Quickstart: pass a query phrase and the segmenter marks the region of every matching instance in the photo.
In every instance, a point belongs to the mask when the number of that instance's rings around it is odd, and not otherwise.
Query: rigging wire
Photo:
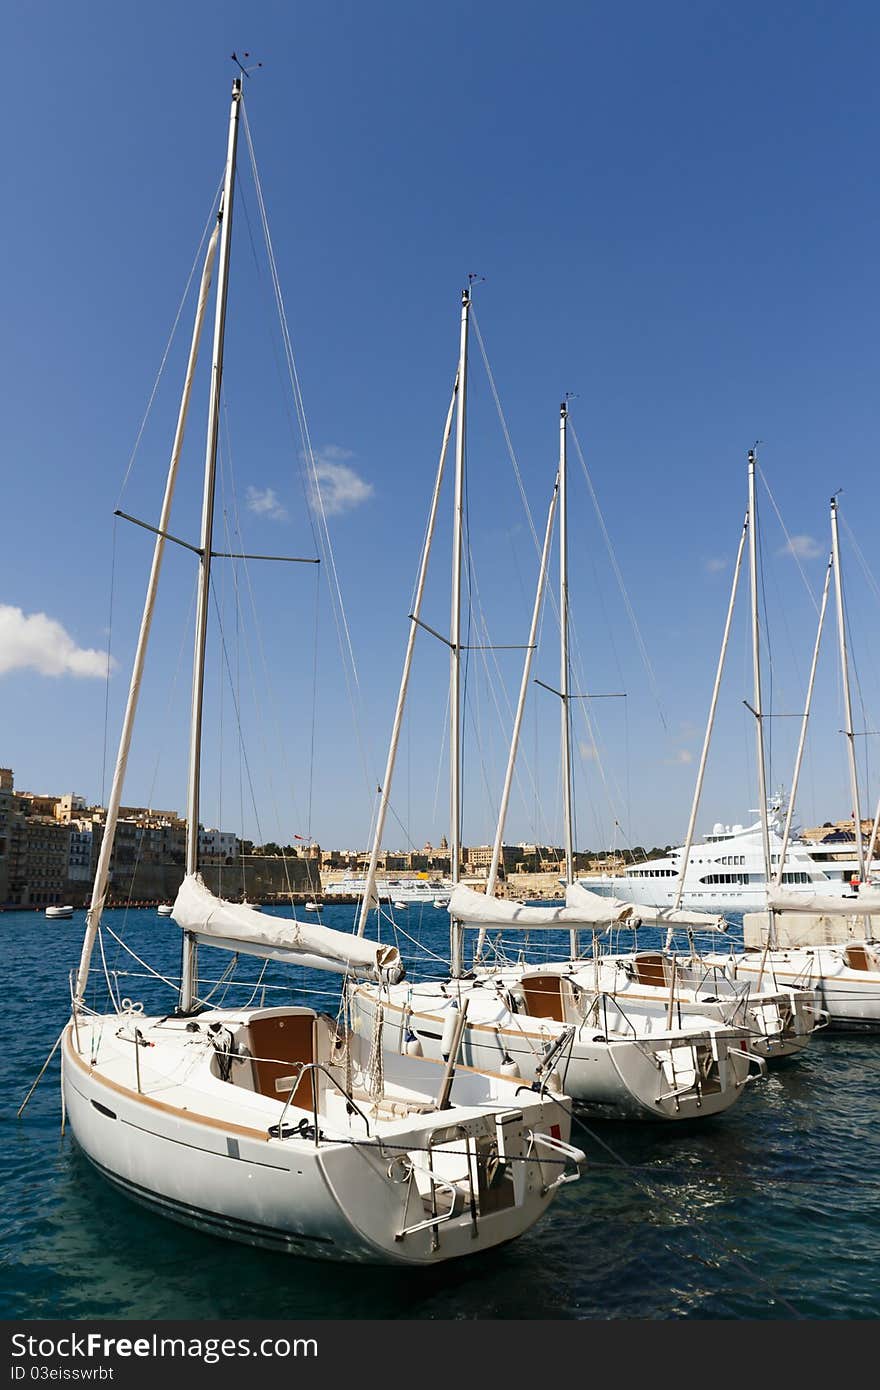
[[[598,1145],[610,1155],[614,1162],[652,1202],[664,1195],[658,1183],[639,1176],[642,1166],[631,1165],[608,1141],[603,1138],[575,1112],[573,1106],[567,1107],[561,1101],[557,1101],[568,1113],[572,1121]],[[769,1282],[759,1269],[745,1259],[729,1244],[702,1228],[699,1233],[706,1241],[735,1265],[751,1281],[757,1281],[771,1297],[771,1301],[777,1300],[795,1319],[802,1320],[804,1315]]]
[[[781,513],[767,479],[758,462],[757,471],[766,490],[786,539],[787,549],[795,560],[805,588],[815,611],[818,617],[819,609],[819,604],[812,590],[801,562],[799,554],[787,529]]]
[[[669,730],[659,691],[657,680],[616,556],[592,480],[574,424],[569,421],[569,428],[599,523],[612,566],[630,622],[639,652],[646,670],[662,727],[668,736]]]
[[[257,806],[249,760],[245,746],[241,721],[241,712],[238,704],[233,695],[233,706],[235,713],[239,739],[245,768],[258,835],[260,836],[260,844],[264,843],[259,813]],[[228,651],[222,617],[217,604],[216,592],[211,585],[211,597],[213,601],[222,652],[228,675],[230,686],[234,690]],[[246,654],[248,650],[246,645]]]
[[[287,781],[296,816],[300,817],[295,785],[288,760],[286,740],[282,736],[265,649],[260,618],[249,565],[246,559],[241,560],[253,616],[253,626],[263,675],[264,685],[274,726],[274,735],[281,752],[282,768]],[[262,711],[248,648],[246,645],[252,676],[253,697],[260,737],[265,756],[272,803],[279,835],[284,839],[281,829],[282,821],[272,768],[274,760],[269,756]],[[234,534],[245,549],[234,481],[231,448],[228,437],[228,419],[227,415],[227,437],[228,465],[231,477],[235,528]],[[289,895],[292,893],[288,858],[282,845],[282,856]],[[240,606],[241,596],[237,578],[236,562],[233,560],[233,576],[236,604]],[[232,547],[232,539],[227,531],[228,544]]]
[[[598,502],[574,426],[570,420],[569,428],[584,471],[594,504],[636,637],[654,697],[661,723],[668,737],[668,725],[660,698],[655,673],[630,602]],[[536,553],[540,556],[541,548],[519,465],[473,304],[471,314],[485,370],[512,466]],[[598,755],[598,743],[584,702],[583,713],[602,774],[603,785],[611,813],[615,814],[614,802],[602,762]],[[584,664],[577,631],[572,632],[573,657],[572,670],[582,687],[586,688],[584,677]],[[550,600],[558,624],[560,620],[559,604],[551,588]],[[619,789],[616,796],[621,800]]]
[[[158,369],[154,383],[128,462],[116,504],[117,510],[121,505],[128,482],[167,362],[185,304],[196,270],[200,263],[203,246],[216,220],[218,204],[224,181],[222,173],[211,203],[211,209],[200,240]]]
[[[171,725],[170,712],[177,689],[186,645],[195,608],[198,578],[194,578],[191,597],[186,619],[181,628],[181,636],[174,673],[168,689],[164,716],[161,727],[164,737],[160,739],[152,771],[148,797],[148,806],[152,808],[154,801],[155,789],[165,748],[164,740]],[[144,837],[143,832],[137,841],[137,850],[128,884],[124,908],[123,925],[127,924],[127,915],[132,902],[136,877],[144,850]],[[105,962],[105,976],[112,1001],[114,995],[107,975]],[[113,964],[119,959],[117,954]]]
[[[362,698],[358,669],[342,594],[317,465],[311,439],[274,252],[263,193],[245,104],[242,100],[241,109],[269,265],[270,275],[279,321],[290,383],[293,393],[309,476],[312,504],[318,518],[319,547],[329,571],[331,600],[340,646],[362,768],[371,806],[376,777],[370,775],[368,754],[363,735],[362,722],[359,716]]]

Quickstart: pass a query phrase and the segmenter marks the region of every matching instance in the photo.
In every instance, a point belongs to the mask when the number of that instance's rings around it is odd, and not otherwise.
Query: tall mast
[[[752,448],[748,455],[748,524],[751,596],[751,613],[753,668],[753,712],[756,723],[756,753],[759,801],[766,883],[769,894],[771,871],[771,859],[767,802],[765,756],[763,729],[763,719],[758,596],[756,505],[755,490],[756,452]],[[771,936],[773,930],[771,913]]]
[[[421,610],[449,441],[451,434],[458,383],[456,378],[444,430],[435,484],[410,621],[410,628],[382,786],[368,870],[364,886],[356,934],[363,936],[371,908],[378,905],[376,886],[377,867],[391,793],[392,783]]]
[[[692,849],[705,772],[725,663],[740,576],[744,550],[749,528],[750,517],[747,513],[742,527],[732,581],[728,607],[711,700],[684,847],[673,902],[673,912],[677,912],[681,907],[687,870]],[[674,926],[670,924],[666,940],[666,950],[672,949]]]
[[[559,476],[560,539],[560,685],[561,707],[561,747],[565,848],[565,876],[566,888],[573,883],[573,823],[572,788],[570,689],[568,553],[567,458],[567,405],[563,400],[560,408]],[[578,955],[578,932],[573,929],[570,934],[570,946],[572,958]]]
[[[783,874],[790,838],[791,828],[805,746],[822,635],[827,606],[833,562],[832,555],[827,565],[817,629],[812,658],[791,787],[775,880],[775,888],[779,890],[783,881]]]
[[[859,790],[854,738],[844,611],[842,577],[840,562],[838,530],[837,499],[833,496],[831,503],[832,556],[834,569],[839,648],[845,710],[845,732],[847,740],[853,814],[860,878],[864,882],[866,877],[864,848],[862,835]]]
[[[451,877],[453,885],[459,883],[461,848],[461,699],[460,684],[461,594],[463,527],[464,463],[466,428],[467,359],[470,300],[470,290],[462,291],[456,427],[452,566],[450,702],[450,819]]]
[[[215,483],[231,241],[236,156],[241,96],[241,77],[236,77],[233,82],[229,123],[227,157],[221,213],[222,218],[206,448],[193,671],[187,819],[186,872],[190,876],[198,871],[198,852],[201,736],[204,692],[205,652],[209,605]],[[184,1014],[192,1008],[195,970],[195,939],[188,931],[183,942],[179,1011]]]
[[[560,647],[561,753],[564,812],[565,855],[565,871],[566,887],[573,882],[573,827],[572,804],[570,693],[569,624],[567,473],[567,406],[564,401],[560,407],[559,492],[560,527]]]
[[[500,805],[492,858],[485,890],[486,898],[494,895],[501,861],[505,824],[513,780],[533,658],[537,643],[537,636],[549,563],[553,528],[559,493],[559,480],[557,474],[549,507],[532,616],[510,746]],[[474,959],[481,959],[487,928],[483,926],[479,932]]]
[[[559,494],[559,481],[557,476],[554,486],[548,513],[530,629],[526,648],[520,687],[500,805],[492,858],[485,890],[486,897],[494,896],[502,854],[504,829],[512,786],[533,657],[537,644],[537,635],[549,562],[549,557],[555,513]],[[479,935],[478,955],[485,935],[484,928]]]

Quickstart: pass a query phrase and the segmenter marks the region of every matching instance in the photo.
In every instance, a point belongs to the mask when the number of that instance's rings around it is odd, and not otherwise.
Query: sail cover
[[[627,922],[636,919],[636,910],[632,904],[584,893],[588,903],[555,907],[531,907],[514,901],[490,897],[459,884],[451,894],[448,910],[451,916],[470,925],[506,929],[551,929],[589,927],[606,927],[616,923]]]
[[[579,881],[566,886],[566,902],[568,909],[577,911],[585,921],[606,923],[610,925],[637,925],[644,910],[641,906],[609,896],[605,896],[586,889]]]
[[[222,900],[210,892],[199,875],[186,875],[178,892],[172,915],[174,921],[184,930],[192,932],[207,944],[302,964],[309,967],[391,982],[403,978],[404,971],[397,948],[315,924],[264,915],[247,906]]]
[[[773,912],[806,913],[827,916],[851,916],[869,913],[880,913],[880,889],[865,885],[856,893],[815,893],[778,889],[768,894],[768,908]]]
[[[680,927],[692,930],[727,932],[727,923],[723,915],[661,907],[649,907],[642,905],[639,910],[643,924],[655,924],[659,926]]]
[[[636,904],[629,904],[619,899],[603,896],[588,889],[580,881],[568,886],[566,893],[566,901],[569,908],[576,909],[585,914],[600,911],[607,915],[614,909],[617,914],[611,920],[616,924],[634,925],[633,917],[626,914],[627,907],[641,923],[654,923],[664,926],[679,926],[687,928],[709,930],[727,930],[723,916]]]

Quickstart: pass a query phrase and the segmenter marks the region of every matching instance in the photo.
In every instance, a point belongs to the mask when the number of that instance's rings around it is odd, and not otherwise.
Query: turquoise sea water
[[[877,1099],[880,1038],[821,1034],[800,1060],[781,1066],[721,1118],[690,1126],[591,1124],[572,1135],[588,1153],[591,1165],[579,1183],[565,1189],[545,1219],[514,1244],[491,1254],[424,1272],[357,1269],[296,1259],[203,1236],[142,1210],[111,1189],[82,1158],[69,1134],[61,1139],[57,1065],[54,1061],[20,1122],[14,1113],[68,1017],[68,971],[78,961],[84,916],[48,924],[41,913],[0,913],[0,957],[6,994],[0,1084],[3,1135],[0,1198],[0,1316],[7,1318],[372,1318],[536,1318],[877,1317],[880,1313],[880,1109]],[[150,911],[108,912],[105,920],[160,970],[177,973],[177,927]],[[442,954],[447,942],[447,914],[415,907],[400,919],[413,936]],[[130,976],[120,978],[121,993],[167,1010],[174,1002],[167,988]],[[336,979],[309,974],[304,983],[332,994],[305,998],[335,1013]],[[203,952],[201,975],[218,977],[229,958],[223,952]],[[335,907],[322,914],[327,925],[350,928],[354,908]],[[107,942],[108,967],[141,970]],[[401,938],[404,957],[417,958],[415,947]],[[288,993],[266,1002],[289,1002]]]

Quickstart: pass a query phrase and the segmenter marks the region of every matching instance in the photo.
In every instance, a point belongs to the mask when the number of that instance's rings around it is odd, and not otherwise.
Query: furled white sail
[[[184,930],[192,932],[208,944],[305,964],[313,968],[354,974],[380,981],[395,982],[403,977],[404,971],[397,948],[372,941],[316,924],[262,914],[245,905],[222,900],[210,892],[199,875],[186,875],[178,892],[172,915],[174,921]]]
[[[645,908],[610,896],[605,896],[592,892],[576,881],[566,887],[566,904],[568,909],[577,913],[581,921],[612,925],[634,925],[640,920]]]
[[[630,904],[589,894],[583,895],[590,900],[584,907],[578,902],[577,906],[541,907],[527,906],[514,901],[487,896],[459,884],[452,892],[448,909],[451,916],[469,925],[501,928],[548,929],[606,926],[635,918],[636,909]]]
[[[768,909],[777,912],[794,912],[830,916],[862,916],[868,913],[880,913],[880,890],[869,886],[862,886],[857,894],[849,893],[840,894],[795,892],[781,888],[771,891],[768,897]]]
[[[639,914],[643,924],[655,924],[659,926],[680,927],[693,930],[708,931],[727,931],[727,924],[723,915],[689,911],[681,909],[658,907],[650,907],[639,905]]]

